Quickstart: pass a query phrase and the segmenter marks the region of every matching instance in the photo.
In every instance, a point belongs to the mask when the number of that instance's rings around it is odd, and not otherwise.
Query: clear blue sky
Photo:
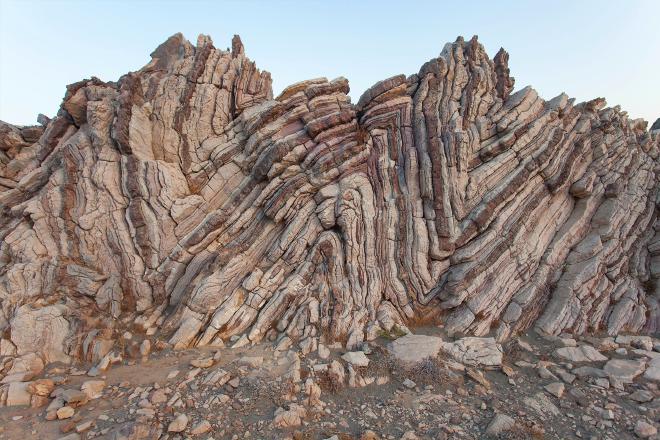
[[[361,93],[376,81],[399,73],[414,74],[425,61],[438,55],[444,44],[460,35],[469,38],[476,33],[492,58],[501,45],[510,52],[510,71],[516,78],[516,89],[532,84],[546,100],[564,91],[580,101],[605,96],[610,106],[619,104],[633,117],[643,117],[651,122],[660,116],[660,1],[471,1],[467,2],[359,1],[274,2],[148,1],[60,1],[0,0],[0,120],[20,124],[35,124],[37,114],[55,115],[65,91],[65,85],[93,75],[105,80],[115,80],[128,71],[139,69],[150,60],[149,53],[170,35],[180,31],[194,43],[199,32],[211,35],[216,47],[229,47],[233,33],[240,33],[248,55],[261,68],[272,72],[275,94],[287,85],[307,78],[344,76],[350,80],[352,100],[357,101]]]

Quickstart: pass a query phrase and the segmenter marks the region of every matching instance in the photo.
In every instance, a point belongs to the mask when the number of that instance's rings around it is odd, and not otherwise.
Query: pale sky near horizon
[[[352,99],[356,103],[361,93],[377,81],[400,73],[415,74],[424,62],[438,55],[446,42],[476,34],[492,58],[501,45],[509,52],[511,73],[516,79],[516,90],[530,84],[547,100],[563,92],[582,101],[604,96],[610,106],[619,105],[633,118],[642,117],[651,123],[660,117],[660,1],[577,1],[556,0],[551,2],[477,1],[340,1],[332,2],[202,1],[164,1],[0,0],[0,120],[16,124],[35,124],[39,112],[51,117],[57,113],[66,85],[94,75],[105,81],[114,81],[127,72],[138,69],[150,60],[149,53],[169,36],[180,31],[194,44],[199,33],[209,34],[218,48],[230,47],[232,34],[240,34],[248,57],[272,74],[275,95],[290,83],[322,76],[332,78],[343,76],[349,79]]]

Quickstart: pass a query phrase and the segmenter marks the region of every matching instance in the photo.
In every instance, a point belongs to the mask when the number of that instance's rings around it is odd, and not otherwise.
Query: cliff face
[[[658,274],[660,270],[657,212],[659,134],[647,133],[645,121],[631,120],[618,108],[604,108],[604,99],[576,104],[564,94],[546,102],[529,86],[513,94],[507,53],[502,50],[491,61],[476,39],[446,45],[440,56],[424,64],[417,75],[392,77],[373,86],[354,105],[349,101],[347,79],[315,79],[292,85],[273,99],[270,76],[247,58],[237,36],[230,51],[217,50],[208,37],[200,37],[195,47],[177,34],[153,51],[151,63],[111,84],[93,78],[69,86],[59,114],[42,127],[0,126],[0,324],[2,355],[26,358],[34,352],[45,361],[97,360],[110,350],[116,333],[128,328],[170,341],[175,347],[202,346],[240,335],[237,345],[287,335],[307,352],[322,338],[341,340],[351,347],[384,329],[431,320],[443,323],[449,331],[483,335],[491,332],[501,339],[532,326],[552,335],[562,331],[655,332],[660,325]]]

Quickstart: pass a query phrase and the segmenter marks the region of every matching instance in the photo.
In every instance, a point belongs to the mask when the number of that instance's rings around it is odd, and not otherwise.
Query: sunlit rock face
[[[546,102],[529,86],[514,93],[504,49],[491,60],[476,39],[447,44],[439,56],[425,63],[417,74],[388,78],[366,91],[356,104],[350,102],[347,79],[316,79],[294,84],[273,98],[270,73],[258,70],[246,56],[238,36],[227,51],[216,49],[208,36],[200,36],[195,47],[178,33],[155,50],[148,65],[109,84],[95,78],[70,85],[57,116],[34,128],[0,124],[0,328],[3,351],[13,357],[36,352],[44,361],[93,360],[106,355],[118,333],[130,328],[167,341],[178,348],[216,344],[238,334],[240,344],[287,336],[307,351],[323,340],[338,340],[351,347],[395,326],[434,321],[452,332],[494,336],[500,340],[532,326],[546,333],[604,331],[609,333],[658,331],[660,259],[657,213],[659,134],[647,131],[645,121],[631,120],[618,107],[606,108],[603,98],[578,104],[563,94]]]

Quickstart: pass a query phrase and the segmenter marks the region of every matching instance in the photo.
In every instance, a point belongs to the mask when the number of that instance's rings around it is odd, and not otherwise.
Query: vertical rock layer
[[[452,331],[503,338],[532,326],[553,335],[562,331],[653,332],[660,326],[657,277],[660,272],[660,237],[656,234],[659,134],[647,132],[645,121],[631,120],[618,107],[606,108],[603,98],[578,104],[564,94],[545,102],[530,86],[515,92],[503,49],[491,60],[476,39],[455,41],[412,76],[396,76],[375,84],[352,105],[347,79],[315,79],[292,85],[273,99],[270,76],[247,59],[238,36],[228,51],[217,50],[208,37],[199,37],[196,47],[177,34],[153,51],[151,63],[111,84],[92,78],[69,86],[58,116],[39,127],[0,126],[0,327],[3,355],[24,358],[35,351],[45,361],[100,358],[112,347],[113,333],[131,327],[158,334],[177,347],[213,344],[239,334],[241,343],[286,335],[308,351],[322,338],[342,340],[350,347],[396,325],[435,319]]]

